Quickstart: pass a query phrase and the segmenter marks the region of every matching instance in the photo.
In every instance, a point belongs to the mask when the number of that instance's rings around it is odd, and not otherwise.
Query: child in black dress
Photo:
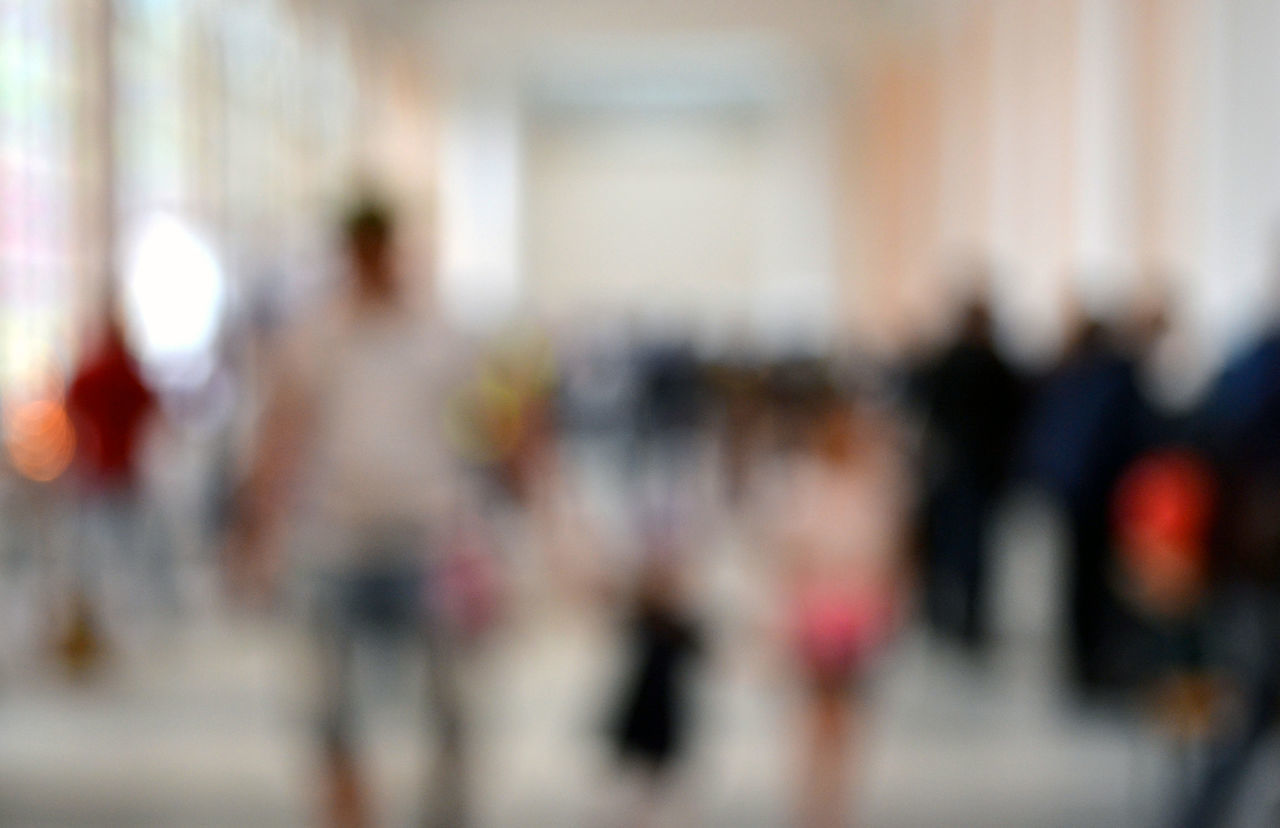
[[[641,774],[645,800],[632,813],[642,825],[647,820],[642,814],[653,809],[671,769],[687,744],[691,721],[691,668],[703,649],[698,630],[683,608],[676,562],[668,555],[655,555],[643,564],[636,596],[626,619],[626,657],[622,684],[610,729],[613,744],[624,766]]]

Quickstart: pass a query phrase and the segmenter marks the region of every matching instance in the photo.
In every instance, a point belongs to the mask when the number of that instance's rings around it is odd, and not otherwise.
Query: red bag
[[[443,558],[435,568],[431,580],[431,601],[437,615],[455,636],[465,640],[474,640],[493,626],[498,616],[501,603],[501,582],[498,564],[487,532],[478,520],[460,524],[448,540]]]
[[[1189,449],[1160,449],[1144,455],[1132,464],[1122,478],[1115,493],[1113,505],[1114,526],[1119,562],[1138,603],[1145,609],[1167,614],[1185,610],[1193,603],[1204,586],[1207,565],[1208,537],[1212,519],[1215,493],[1215,479],[1207,462]]]

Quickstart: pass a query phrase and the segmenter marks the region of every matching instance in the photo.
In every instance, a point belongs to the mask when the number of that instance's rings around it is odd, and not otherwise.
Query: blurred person
[[[994,345],[990,308],[982,301],[974,301],[965,309],[958,336],[925,368],[921,393],[925,418],[924,573],[926,617],[937,632],[954,637],[975,653],[987,645],[990,633],[989,589],[992,522],[1007,476],[1023,395],[1019,378]]]
[[[1112,582],[1117,598],[1114,638],[1115,660],[1114,680],[1124,687],[1144,688],[1176,675],[1185,678],[1201,674],[1199,636],[1207,554],[1207,530],[1215,508],[1216,476],[1191,412],[1172,390],[1179,383],[1169,362],[1170,346],[1176,344],[1176,336],[1164,298],[1140,304],[1121,330],[1119,353],[1133,380],[1134,400],[1129,414],[1130,458],[1124,464],[1112,490]]]
[[[437,319],[412,312],[395,258],[393,213],[378,201],[367,201],[347,218],[344,239],[349,278],[342,293],[303,321],[285,342],[274,370],[257,451],[245,487],[230,560],[238,583],[251,586],[273,576],[266,553],[285,513],[299,529],[292,545],[312,595],[321,677],[318,724],[323,747],[326,818],[334,825],[365,825],[372,821],[366,785],[359,771],[353,697],[353,648],[368,633],[410,640],[428,659],[428,709],[439,748],[425,792],[428,817],[436,824],[457,825],[465,822],[465,743],[452,637],[437,610],[451,601],[440,591],[459,578],[455,567],[447,566],[448,533],[460,524],[467,480],[448,440],[447,413],[452,393],[461,386],[468,359],[460,338]]]
[[[710,381],[719,401],[723,418],[720,428],[720,446],[721,474],[726,498],[730,506],[736,508],[742,503],[748,490],[754,456],[758,449],[766,419],[765,414],[763,372],[744,358],[731,358],[712,365]]]
[[[701,372],[693,348],[686,342],[663,342],[644,349],[640,355],[642,382],[640,430],[642,438],[660,442],[664,437],[678,439],[685,436],[701,422],[704,392]]]
[[[625,628],[627,649],[624,679],[619,691],[610,734],[619,757],[627,768],[635,770],[641,775],[642,798],[633,815],[635,824],[646,825],[668,783],[673,768],[686,749],[692,724],[691,695],[691,669],[704,648],[700,632],[685,603],[681,552],[667,533],[649,531],[634,595],[626,611]]]
[[[65,402],[76,433],[75,472],[79,525],[69,624],[61,638],[61,651],[70,665],[87,666],[100,654],[103,645],[101,624],[122,621],[110,609],[131,613],[139,589],[157,577],[158,561],[146,560],[146,506],[141,477],[141,456],[148,429],[154,424],[158,410],[157,399],[129,350],[122,326],[114,313],[107,312],[99,341],[90,349],[72,377]]]
[[[1134,619],[1132,658],[1137,676],[1163,727],[1188,746],[1208,729],[1214,679],[1205,658],[1204,609],[1208,592],[1209,539],[1218,499],[1216,475],[1203,453],[1189,445],[1164,444],[1140,455],[1121,477],[1114,496],[1113,515],[1117,562],[1115,576],[1121,596]]]
[[[1116,631],[1121,617],[1120,605],[1110,579],[1114,566],[1111,544],[1111,498],[1122,473],[1141,450],[1143,402],[1137,386],[1134,363],[1111,339],[1107,329],[1097,321],[1087,321],[1071,341],[1059,363],[1042,382],[1029,413],[1022,450],[1027,472],[1033,481],[1059,500],[1066,517],[1069,531],[1065,604],[1068,659],[1073,686],[1088,696],[1117,687]]]
[[[777,516],[780,550],[787,573],[790,635],[805,691],[802,725],[801,775],[798,804],[802,824],[820,826],[844,825],[853,746],[863,718],[866,685],[874,657],[889,635],[901,601],[903,539],[906,522],[906,477],[892,431],[865,407],[834,400],[819,404],[807,446],[794,466]]]
[[[106,488],[115,488],[131,485],[137,480],[140,448],[148,421],[157,409],[157,398],[143,378],[141,370],[129,350],[123,328],[114,315],[109,315],[99,342],[77,369],[67,392],[67,404],[77,425],[78,447],[77,461],[86,478]]]
[[[1189,392],[1186,374],[1189,348],[1193,346],[1189,332],[1173,313],[1167,297],[1161,296],[1144,301],[1137,307],[1127,325],[1125,349],[1135,366],[1138,389],[1143,399],[1145,422],[1140,423],[1148,443],[1185,440],[1199,437],[1195,432],[1196,407],[1197,399]]]
[[[692,347],[688,342],[662,341],[641,348],[637,356],[639,361],[640,391],[637,406],[638,419],[632,461],[637,480],[642,483],[655,480],[661,485],[685,486],[682,496],[691,498],[694,493],[688,486],[696,476],[702,448],[702,428],[704,424],[706,390],[702,371]]]
[[[475,457],[488,471],[500,494],[515,506],[530,507],[536,499],[538,483],[546,475],[554,437],[552,394],[556,379],[556,369],[550,341],[545,336],[526,333],[513,335],[487,355],[479,377],[467,394],[467,403],[475,413],[471,418],[479,432],[469,437]]]
[[[1212,587],[1207,620],[1208,658],[1215,669],[1226,676],[1233,688],[1221,707],[1225,710],[1207,748],[1203,772],[1193,784],[1178,790],[1181,807],[1177,824],[1191,828],[1226,824],[1243,793],[1242,786],[1269,735],[1274,735],[1280,722],[1280,507],[1280,347],[1280,327],[1276,325],[1227,362],[1206,398],[1201,422],[1224,493],[1216,516],[1210,564]]]

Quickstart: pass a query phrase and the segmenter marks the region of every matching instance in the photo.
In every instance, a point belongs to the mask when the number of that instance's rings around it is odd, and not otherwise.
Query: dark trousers
[[[1095,504],[1077,505],[1069,508],[1070,536],[1067,565],[1066,626],[1069,659],[1072,677],[1083,689],[1098,689],[1107,683],[1109,676],[1108,651],[1118,633],[1118,606],[1108,583],[1108,571],[1110,564],[1110,532],[1105,502],[1100,506]]]
[[[1234,663],[1229,668],[1242,691],[1241,715],[1235,725],[1210,745],[1203,774],[1186,799],[1178,824],[1187,828],[1210,828],[1225,822],[1260,746],[1280,723],[1280,589],[1250,589],[1232,590],[1227,597],[1230,604],[1228,617],[1219,632],[1226,646],[1234,650],[1226,660]]]
[[[931,624],[938,632],[954,637],[969,647],[978,648],[986,644],[989,637],[988,587],[989,583],[990,529],[996,498],[989,488],[968,477],[957,477],[940,485],[931,496],[926,520],[929,555],[926,582],[926,605]]]

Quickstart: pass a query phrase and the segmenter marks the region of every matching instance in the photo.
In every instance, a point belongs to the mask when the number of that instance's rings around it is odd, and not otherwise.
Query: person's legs
[[[1179,824],[1187,828],[1209,828],[1224,822],[1252,760],[1265,737],[1277,723],[1277,699],[1280,694],[1280,689],[1274,680],[1249,688],[1244,721],[1229,737],[1212,747],[1205,772]]]
[[[160,504],[151,500],[138,487],[130,485],[111,492],[105,501],[110,539],[110,569],[113,576],[115,599],[112,603],[119,616],[118,622],[134,637],[145,623],[155,620],[153,613],[162,607],[175,608],[177,603],[171,539],[162,535],[159,520],[163,510]]]
[[[1105,513],[1099,515],[1095,509],[1075,509],[1071,517],[1071,536],[1068,566],[1067,627],[1072,676],[1081,690],[1096,690],[1102,687],[1106,678],[1104,660],[1109,620],[1109,598],[1106,582],[1106,550],[1108,542],[1108,531]]]
[[[1224,823],[1260,746],[1280,722],[1280,596],[1273,590],[1245,589],[1231,593],[1231,613],[1225,629],[1230,645],[1237,648],[1235,672],[1244,692],[1241,717],[1234,727],[1210,747],[1204,772],[1185,803],[1178,824],[1190,828],[1205,828]]]
[[[848,784],[850,740],[855,716],[853,701],[844,687],[823,685],[810,690],[806,714],[807,748],[803,758],[799,808],[800,824],[809,828],[834,828],[845,824]]]
[[[958,478],[945,485],[935,496],[931,525],[934,577],[931,614],[936,618],[941,631],[958,639],[967,646],[978,647],[984,643],[987,631],[985,607],[987,501],[976,489],[972,481]]]
[[[335,578],[325,586],[316,620],[316,637],[319,662],[319,721],[324,777],[325,817],[332,826],[345,828],[369,824],[364,789],[358,770],[354,741],[354,714],[352,694],[352,665],[354,638],[349,604],[351,583],[344,579]]]
[[[932,490],[925,498],[920,507],[919,530],[922,549],[924,607],[926,620],[931,631],[939,636],[948,634],[947,589],[945,563],[947,557],[944,551],[946,538],[940,527],[946,522],[941,512],[942,493]]]
[[[992,510],[992,497],[975,491],[970,497],[962,520],[958,521],[957,531],[960,536],[961,555],[962,612],[959,631],[962,643],[972,651],[982,650],[988,644],[990,633],[988,598],[989,572],[989,528]]]
[[[447,630],[429,618],[424,618],[422,638],[427,656],[426,708],[429,718],[437,733],[438,746],[430,777],[427,781],[424,821],[427,825],[460,826],[468,823],[466,756],[460,684],[454,647]]]
[[[672,775],[670,766],[671,756],[651,758],[640,763],[638,799],[635,803],[631,818],[628,824],[637,828],[649,828],[649,826],[663,824],[663,815],[669,805],[668,797],[671,792]]]
[[[81,492],[76,507],[75,523],[69,558],[64,571],[56,573],[54,580],[61,608],[56,619],[55,647],[63,663],[75,673],[84,674],[97,665],[108,651],[109,632],[104,628],[104,619],[110,619],[113,528],[106,496],[99,489]]]
[[[173,519],[176,512],[175,505],[164,497],[147,497],[139,495],[134,497],[130,507],[134,513],[134,538],[138,549],[135,557],[138,583],[146,588],[144,609],[151,621],[176,615],[181,608],[180,567],[184,536]]]

